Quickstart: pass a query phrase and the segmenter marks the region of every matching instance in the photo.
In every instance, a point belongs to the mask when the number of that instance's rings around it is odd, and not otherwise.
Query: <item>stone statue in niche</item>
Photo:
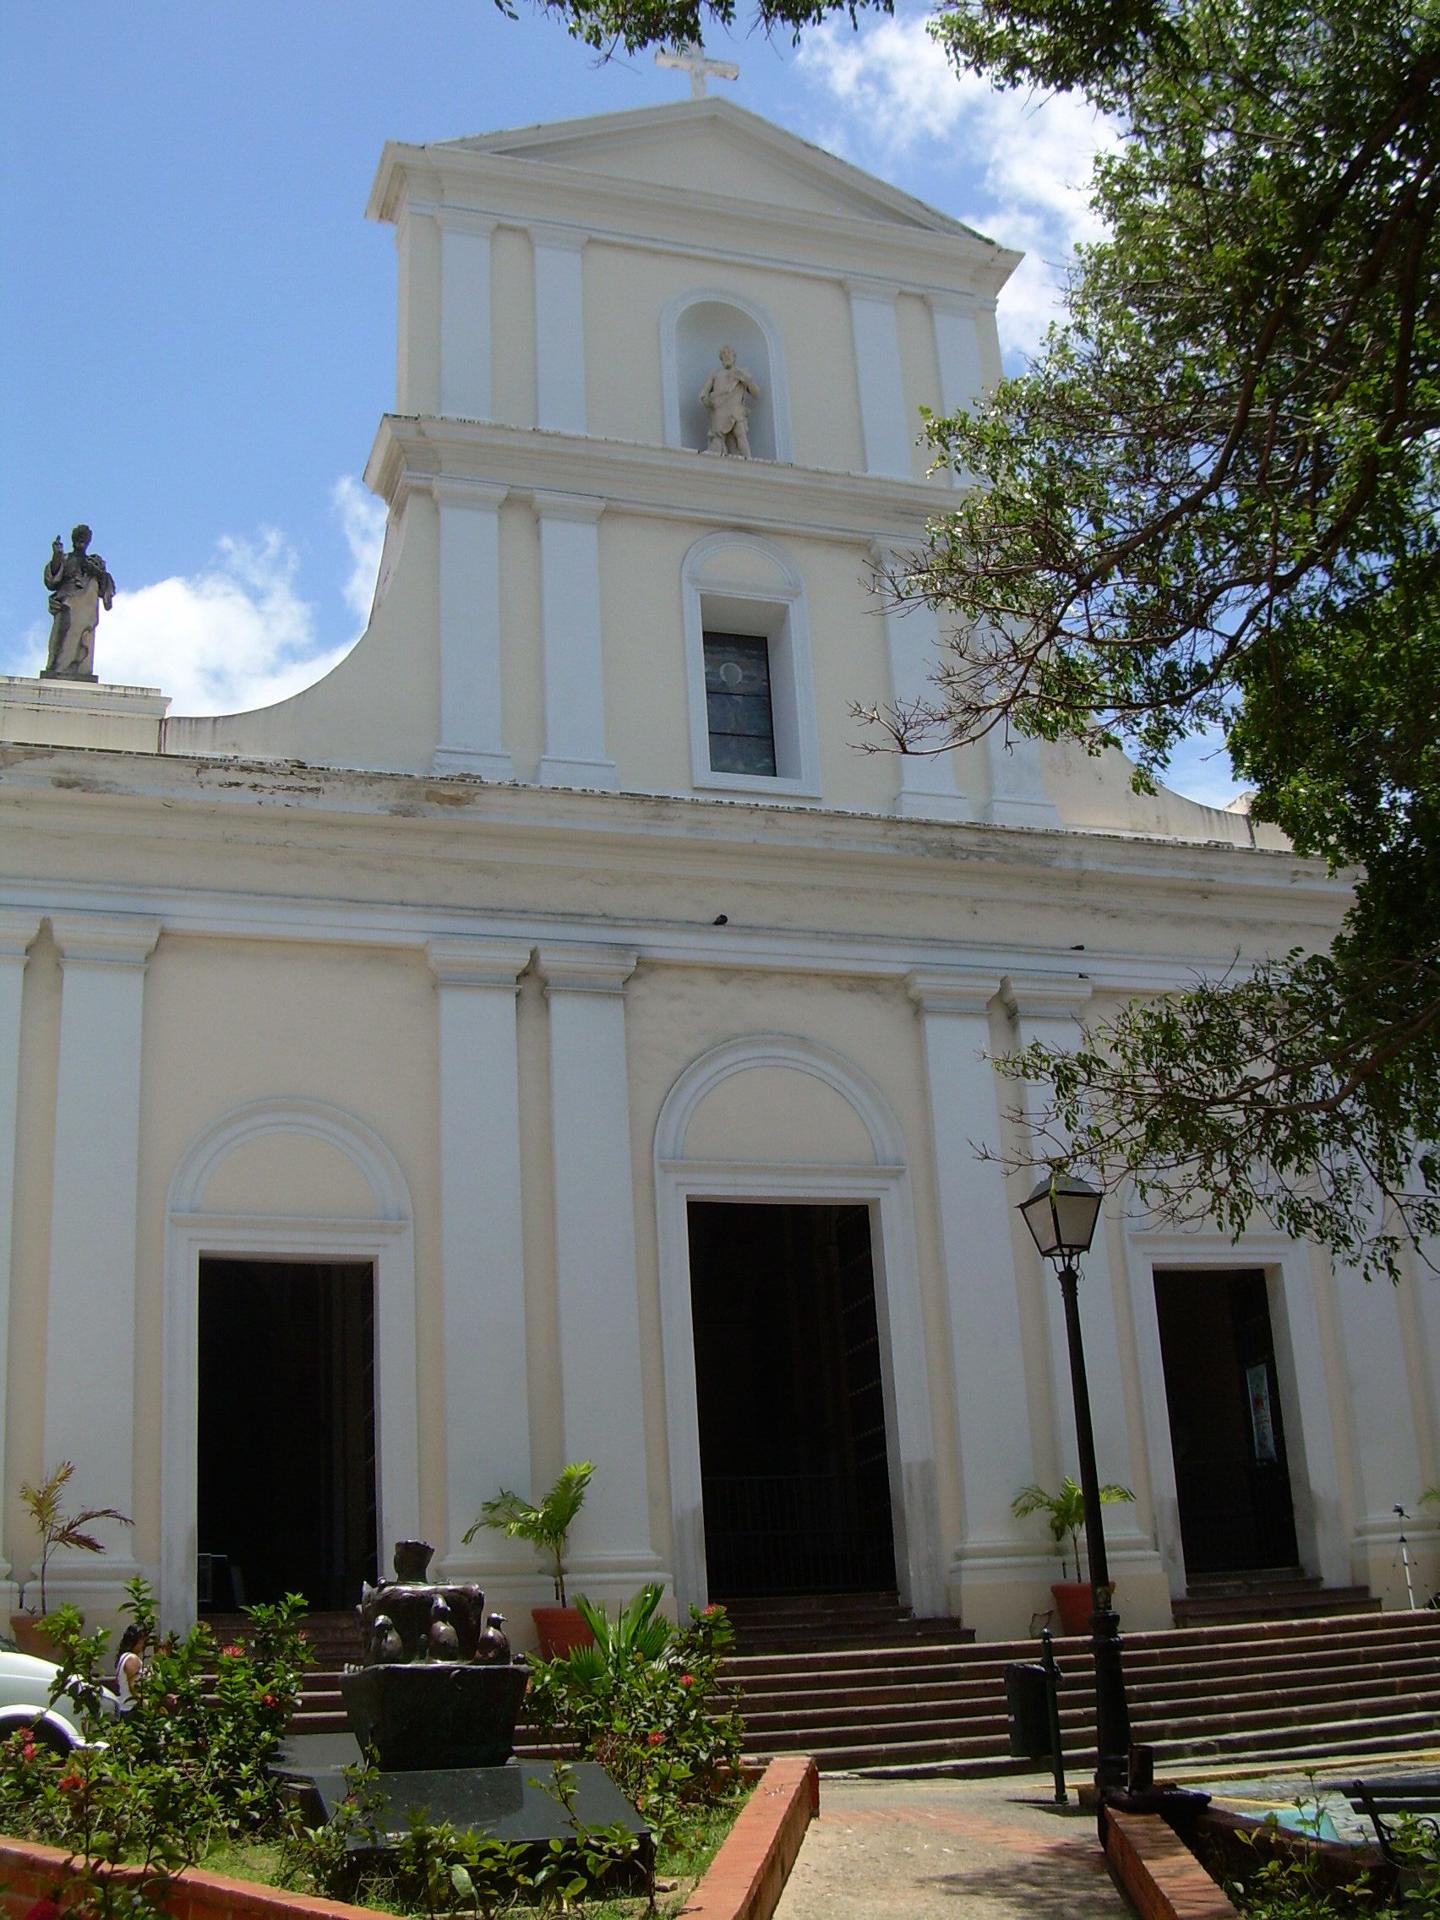
[[[709,417],[707,454],[749,457],[748,416],[750,400],[761,398],[761,390],[751,374],[737,365],[734,349],[727,345],[719,349],[720,366],[711,372],[698,396]]]
[[[47,660],[41,676],[94,681],[97,677],[93,669],[95,634],[100,607],[110,611],[117,586],[101,558],[88,552],[91,528],[81,523],[72,530],[72,551],[65,554],[60,536],[52,542],[52,554],[44,569],[44,583],[48,590],[52,623]]]

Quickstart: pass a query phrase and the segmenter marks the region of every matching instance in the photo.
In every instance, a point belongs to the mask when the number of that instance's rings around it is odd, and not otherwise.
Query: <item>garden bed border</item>
[[[687,1920],[770,1920],[809,1823],[819,1811],[819,1779],[815,1761],[804,1755],[772,1759],[686,1905]],[[167,1882],[160,1902],[171,1920],[353,1920],[377,1920],[376,1911],[336,1900],[302,1894],[191,1867]],[[52,1896],[80,1871],[70,1854],[52,1846],[0,1836],[0,1913],[4,1920],[22,1920],[35,1901]],[[139,1883],[147,1877],[139,1867],[100,1868],[121,1882]]]

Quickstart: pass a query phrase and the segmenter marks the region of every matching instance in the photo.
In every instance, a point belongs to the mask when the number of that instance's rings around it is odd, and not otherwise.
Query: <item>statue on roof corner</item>
[[[698,396],[709,417],[707,453],[751,458],[748,434],[749,400],[761,398],[760,387],[749,372],[737,366],[734,349],[727,345],[719,349],[720,367],[712,371]]]
[[[72,550],[66,554],[60,536],[56,536],[43,574],[52,620],[47,662],[41,677],[94,681],[97,677],[93,669],[95,634],[100,607],[110,611],[117,588],[101,557],[88,552],[92,529],[81,523],[72,530]]]

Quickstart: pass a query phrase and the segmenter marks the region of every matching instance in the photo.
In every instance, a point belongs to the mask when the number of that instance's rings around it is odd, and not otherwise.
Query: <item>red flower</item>
[[[85,1785],[84,1776],[72,1770],[61,1776],[56,1784],[61,1791],[68,1792],[78,1790]]]
[[[278,1704],[276,1696],[271,1692],[267,1692],[262,1695],[262,1705],[268,1708],[274,1708]]]
[[[689,1673],[683,1673],[679,1679],[679,1683],[682,1687],[689,1688],[694,1685],[694,1676]]]
[[[655,1746],[663,1744],[664,1738],[663,1732],[658,1730],[651,1730],[647,1736],[648,1745]]]
[[[230,1643],[223,1647],[222,1654],[226,1657],[243,1657],[244,1647],[238,1643]]]
[[[22,1759],[27,1763],[32,1761],[36,1758],[38,1751],[37,1745],[32,1741],[27,1741],[22,1748]]]
[[[710,1617],[722,1611],[721,1606],[717,1603],[709,1603],[703,1610],[702,1617]]]

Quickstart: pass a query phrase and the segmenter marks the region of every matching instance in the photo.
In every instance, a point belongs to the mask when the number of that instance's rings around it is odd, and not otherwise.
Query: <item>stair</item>
[[[1369,1613],[1259,1621],[1125,1635],[1125,1672],[1134,1740],[1155,1746],[1161,1767],[1188,1759],[1324,1760],[1340,1753],[1391,1752],[1440,1743],[1440,1613]],[[1033,1769],[1009,1756],[1004,1688],[1005,1666],[1037,1657],[1034,1640],[977,1645],[962,1639],[908,1639],[843,1648],[755,1651],[742,1633],[724,1672],[740,1686],[748,1755],[813,1752],[822,1770],[916,1770],[979,1775]],[[1088,1642],[1079,1638],[1054,1642],[1062,1671],[1061,1722],[1068,1765],[1094,1764],[1093,1697]]]
[[[893,1591],[722,1599],[736,1633],[737,1642],[747,1654],[891,1646],[924,1642],[955,1644],[972,1642],[975,1632],[952,1619],[917,1619],[899,1601]]]
[[[1173,1602],[1172,1617],[1177,1628],[1316,1616],[1325,1617],[1373,1612],[1377,1603],[1367,1589],[1360,1587],[1324,1587],[1319,1577],[1308,1575],[1298,1566],[1254,1570],[1240,1574],[1203,1575],[1189,1579],[1186,1596]]]
[[[1036,1640],[975,1645],[972,1632],[951,1621],[914,1621],[890,1594],[733,1603],[737,1650],[725,1661],[724,1676],[739,1687],[747,1756],[813,1752],[822,1770],[918,1771],[981,1775],[1033,1770],[1035,1763],[1010,1758],[1004,1688],[1005,1666],[1038,1656]],[[1238,1621],[1124,1635],[1124,1666],[1134,1739],[1155,1746],[1161,1767],[1187,1760],[1326,1761],[1337,1754],[1391,1753],[1440,1744],[1440,1613],[1368,1611]],[[339,1691],[339,1669],[359,1653],[354,1615],[315,1615],[305,1623],[317,1656],[291,1727],[295,1733],[340,1733],[348,1726]],[[1067,1764],[1079,1770],[1093,1764],[1093,1696],[1087,1640],[1054,1641],[1062,1672],[1061,1721]],[[237,1637],[238,1621],[212,1621],[221,1640]],[[1316,1583],[1296,1583],[1296,1598],[1307,1600]],[[520,1752],[531,1751],[521,1726]]]

